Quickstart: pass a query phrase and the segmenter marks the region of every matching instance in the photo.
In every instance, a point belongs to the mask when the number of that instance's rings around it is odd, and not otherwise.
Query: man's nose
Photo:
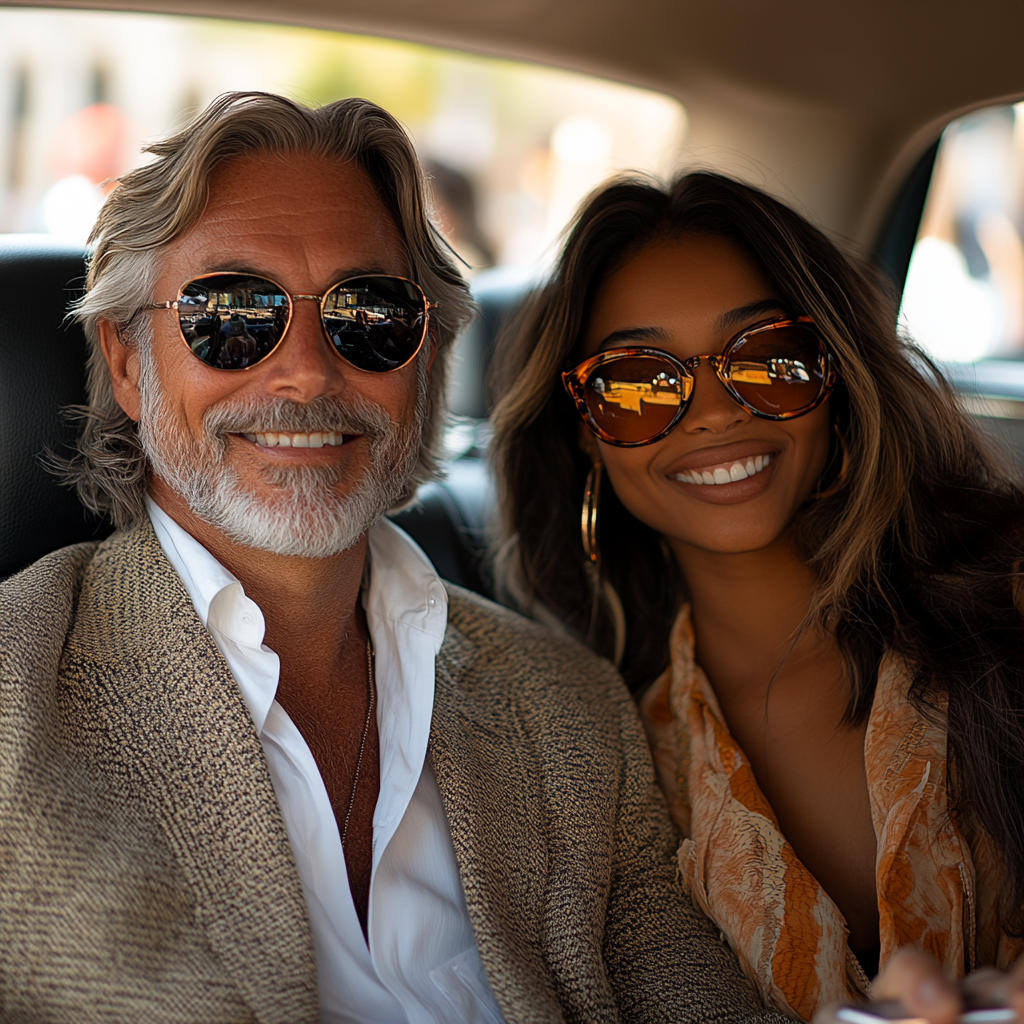
[[[690,405],[681,423],[685,430],[692,433],[701,432],[722,433],[749,420],[750,415],[729,393],[721,382],[712,366],[705,361],[694,372],[694,386]]]
[[[306,403],[324,394],[341,390],[344,386],[342,361],[332,352],[325,336],[319,311],[319,303],[311,299],[301,298],[293,301],[292,317],[283,341],[268,362],[264,385],[270,393],[302,403]]]

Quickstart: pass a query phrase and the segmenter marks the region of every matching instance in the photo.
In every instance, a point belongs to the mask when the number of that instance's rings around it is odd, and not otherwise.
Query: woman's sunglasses
[[[322,326],[335,352],[357,369],[378,374],[399,369],[415,357],[427,334],[430,309],[435,309],[415,282],[401,277],[378,275],[352,277],[333,285],[322,295],[291,295],[273,280],[242,273],[220,272],[197,277],[183,284],[175,301],[154,303],[150,308],[175,310],[182,337],[192,354],[212,368],[231,371],[249,369],[269,357],[283,341],[292,320],[294,302],[302,299],[319,302]]]
[[[661,349],[625,346],[600,352],[561,375],[563,383],[587,426],[602,442],[619,447],[638,447],[659,441],[675,427],[690,406],[695,380],[693,371],[705,363],[713,367],[721,383],[737,403],[754,416],[775,421],[797,418],[813,410],[829,396],[837,377],[828,351],[809,317],[759,322],[734,336],[720,354],[700,355],[683,360]]]

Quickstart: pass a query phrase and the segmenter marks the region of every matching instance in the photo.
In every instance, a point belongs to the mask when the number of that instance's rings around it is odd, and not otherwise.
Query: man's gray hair
[[[273,94],[236,91],[217,98],[193,123],[176,135],[146,148],[157,159],[125,175],[103,205],[91,235],[86,295],[73,306],[73,315],[83,326],[90,346],[88,374],[89,405],[76,411],[84,426],[73,457],[62,464],[62,476],[76,488],[83,505],[123,527],[143,515],[147,465],[135,423],[121,409],[114,397],[110,373],[101,350],[98,323],[104,319],[116,325],[124,341],[145,347],[152,340],[148,319],[137,314],[151,302],[162,250],[198,223],[207,206],[211,174],[219,164],[239,156],[297,152],[357,163],[366,170],[405,244],[411,275],[438,307],[431,316],[435,360],[430,375],[418,462],[396,508],[410,501],[419,485],[437,475],[443,454],[446,386],[453,341],[472,315],[473,303],[448,249],[428,219],[423,174],[410,139],[398,121],[380,107],[364,99],[350,98],[312,109]]]

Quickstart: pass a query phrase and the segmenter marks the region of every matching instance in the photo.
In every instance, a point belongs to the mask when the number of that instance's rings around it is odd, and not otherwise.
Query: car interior
[[[914,336],[911,297],[923,308],[941,306],[940,341],[927,348],[961,391],[966,406],[1005,447],[1007,458],[1024,462],[1024,121],[1015,103],[1024,97],[1024,67],[1019,58],[1024,8],[1012,1],[825,4],[796,0],[688,0],[684,3],[608,0],[442,0],[428,5],[399,0],[291,0],[109,0],[89,7],[287,24],[391,38],[564,69],[653,90],[683,103],[688,125],[679,168],[710,168],[765,186],[854,250],[870,255],[904,297],[908,331]],[[84,402],[86,348],[81,330],[66,322],[67,304],[83,286],[83,249],[46,233],[0,235],[0,281],[10,301],[0,306],[0,580],[62,545],[105,535],[111,527],[89,516],[44,465],[46,452],[59,452],[75,432],[66,407]],[[448,477],[422,488],[417,504],[394,517],[427,551],[443,577],[485,594],[492,592],[486,568],[486,527],[493,498],[486,467],[489,360],[498,334],[522,302],[535,280],[490,274],[472,282],[480,313],[459,342]],[[975,167],[1000,181],[985,192]]]

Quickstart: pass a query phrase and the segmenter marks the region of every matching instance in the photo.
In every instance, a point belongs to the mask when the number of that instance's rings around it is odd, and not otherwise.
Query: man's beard
[[[194,514],[238,544],[282,555],[323,558],[351,548],[378,519],[401,498],[417,462],[426,402],[426,374],[419,373],[416,412],[412,423],[398,427],[383,408],[359,396],[340,398],[321,397],[305,405],[289,400],[227,400],[209,408],[203,418],[201,436],[196,437],[183,426],[165,398],[150,352],[142,347],[140,388],[142,402],[139,436],[152,471],[184,499]],[[369,445],[369,465],[341,496],[333,490],[352,471],[336,466],[271,465],[262,470],[262,480],[274,490],[270,497],[250,492],[226,457],[229,434],[268,433],[330,432],[362,435]]]

